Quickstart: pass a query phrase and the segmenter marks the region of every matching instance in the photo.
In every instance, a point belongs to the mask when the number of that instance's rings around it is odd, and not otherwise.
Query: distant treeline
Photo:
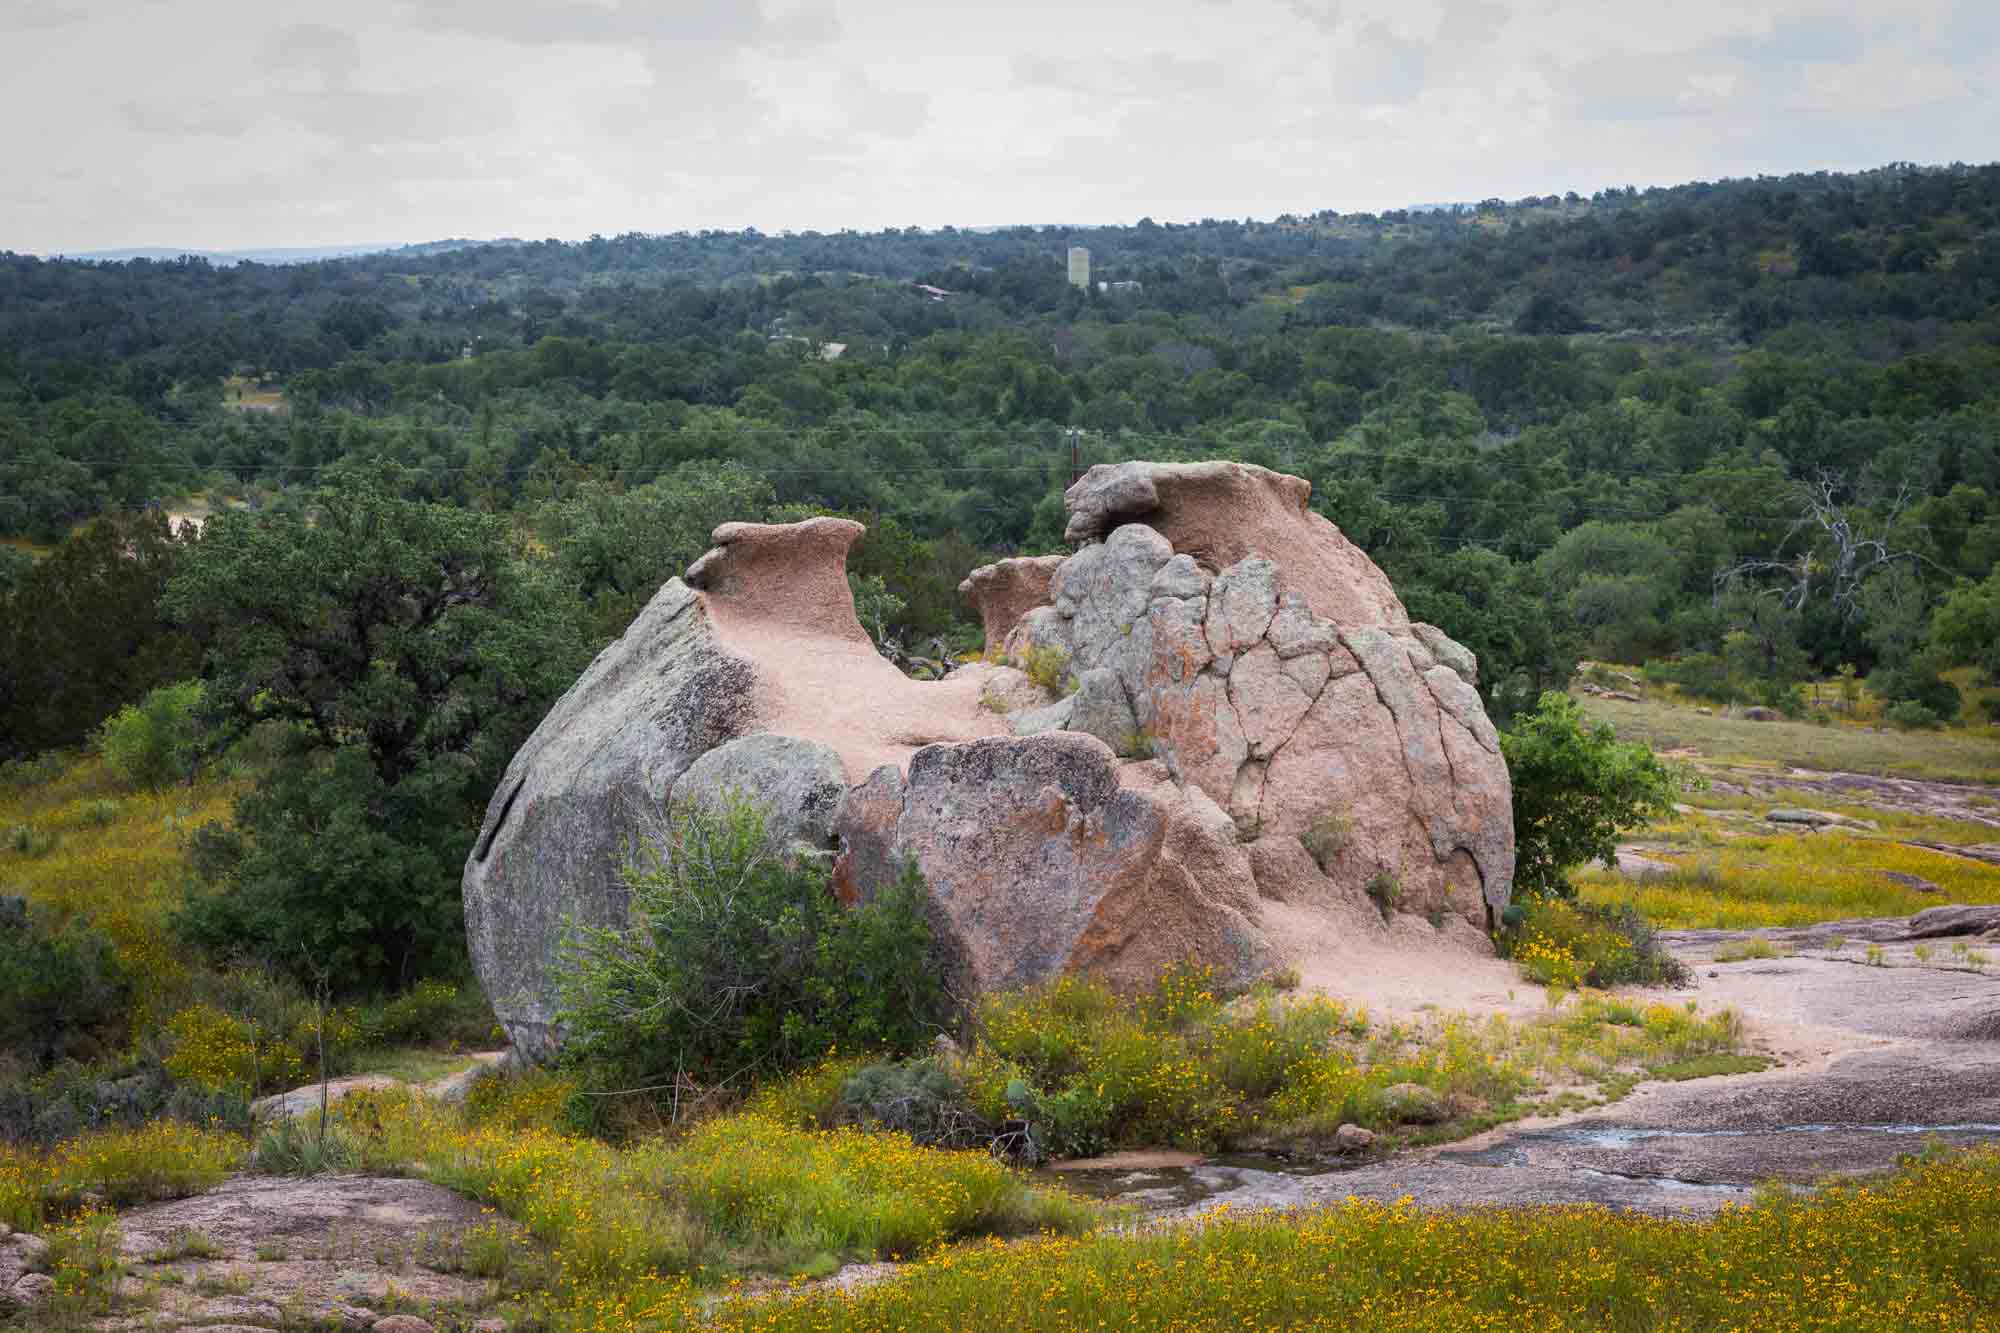
[[[712,519],[833,509],[868,516],[884,534],[874,570],[901,608],[889,629],[908,643],[966,632],[948,590],[972,559],[1057,545],[1072,460],[1232,457],[1309,476],[1319,506],[1388,569],[1413,609],[1477,648],[1496,707],[1564,677],[1577,655],[1692,659],[1700,689],[1778,699],[1807,670],[1877,672],[1889,696],[1943,716],[1958,706],[1938,672],[1979,655],[1951,628],[1987,604],[2000,538],[2000,167],[1892,168],[1856,175],[1813,175],[1486,203],[1464,210],[1100,228],[766,235],[755,231],[504,244],[287,266],[0,260],[0,532],[52,543],[81,519],[200,491],[280,508],[358,464],[415,500],[507,514],[596,606],[608,633]],[[620,569],[603,533],[669,525],[673,549]],[[1088,245],[1108,291],[1070,288],[1062,259],[1069,243]],[[0,589],[26,576],[20,560],[0,563]]]

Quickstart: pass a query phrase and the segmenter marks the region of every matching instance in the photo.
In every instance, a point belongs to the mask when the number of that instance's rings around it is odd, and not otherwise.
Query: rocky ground
[[[423,1333],[444,1311],[452,1325],[497,1333],[504,1320],[480,1327],[480,1315],[498,1299],[491,1269],[522,1242],[514,1226],[454,1192],[421,1181],[350,1176],[253,1177],[235,1178],[207,1195],[133,1209],[121,1215],[122,1256],[131,1267],[120,1294],[136,1308],[103,1328],[169,1328],[225,1324],[269,1329],[302,1324],[386,1333]],[[402,1311],[424,1311],[423,1321]]]
[[[1847,922],[1796,933],[1793,955],[1717,964],[1717,947],[1785,932],[1678,932],[1666,936],[1670,948],[1696,970],[1694,998],[1705,1007],[1735,1006],[1782,1065],[1765,1073],[1646,1085],[1612,1109],[1516,1123],[1471,1140],[1340,1171],[1237,1158],[1190,1165],[1116,1164],[1095,1180],[1092,1191],[1170,1213],[1192,1213],[1226,1203],[1238,1208],[1310,1206],[1352,1196],[1443,1206],[1597,1203],[1664,1214],[1709,1214],[1729,1202],[1747,1202],[1760,1181],[1807,1187],[1826,1177],[1882,1171],[1931,1142],[1957,1146],[2000,1139],[2000,975],[1959,965],[1937,939],[1912,939],[1909,920]],[[2000,928],[2000,915],[1979,921]]]
[[[1255,1158],[1197,1159],[1174,1153],[1120,1155],[1063,1175],[1067,1183],[1171,1219],[1228,1204],[1237,1209],[1306,1207],[1354,1196],[1449,1207],[1589,1202],[1662,1214],[1709,1215],[1770,1180],[1805,1189],[1829,1177],[1878,1172],[1930,1144],[1967,1145],[2000,1137],[2000,969],[1968,967],[1949,946],[1960,938],[1989,951],[2000,944],[2000,910],[1944,907],[1910,918],[1842,922],[1790,931],[1681,931],[1662,936],[1697,977],[1689,996],[1704,1007],[1735,1006],[1780,1066],[1764,1073],[1645,1085],[1612,1108],[1509,1125],[1474,1139],[1341,1169]],[[99,1327],[230,1330],[308,1326],[401,1333],[456,1327],[503,1333],[507,1323],[497,1278],[512,1266],[535,1262],[535,1245],[510,1223],[462,1197],[424,1181],[334,1176],[306,1179],[244,1176],[200,1197],[123,1212],[121,1309]],[[31,1237],[0,1237],[0,1294],[23,1304],[41,1296]],[[1761,938],[1778,956],[1718,963],[1716,953]],[[879,1281],[891,1264],[846,1270],[840,1281]],[[294,1109],[274,1098],[266,1114]]]

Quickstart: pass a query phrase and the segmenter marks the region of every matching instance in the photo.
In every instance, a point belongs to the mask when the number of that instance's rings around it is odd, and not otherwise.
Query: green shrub
[[[1649,683],[1676,685],[1685,695],[1722,704],[1736,703],[1743,698],[1743,693],[1732,680],[1728,665],[1719,655],[1692,652],[1670,661],[1649,661],[1644,665],[1643,674]]]
[[[1908,698],[1891,703],[1884,711],[1885,719],[1895,725],[1909,730],[1934,729],[1941,725],[1941,718],[1933,708],[1914,698]]]
[[[17,790],[33,788],[52,782],[63,775],[69,765],[70,759],[62,752],[52,750],[31,758],[15,759],[0,762],[0,787]]]
[[[706,1085],[753,1071],[784,1069],[815,1059],[833,1048],[915,1049],[949,1018],[949,1005],[932,952],[923,885],[912,866],[867,904],[843,910],[832,893],[828,868],[815,857],[787,858],[769,844],[762,809],[739,797],[717,813],[690,806],[672,809],[648,863],[626,867],[633,921],[628,929],[579,928],[566,942],[556,970],[568,1034],[564,1057],[592,1086],[615,1088],[656,1087],[686,1076]]]
[[[1200,973],[1173,968],[1151,996],[1122,997],[1098,980],[1069,977],[985,999],[978,1014],[978,1045],[967,1066],[968,1096],[980,1113],[994,1119],[1017,1117],[1031,1121],[1040,1149],[1057,1155],[1087,1156],[1116,1147],[1167,1144],[1201,1150],[1218,1145],[1236,1120],[1236,1096],[1191,1046],[1185,1030],[1214,1013],[1214,992],[1197,986]]]
[[[1921,657],[1904,666],[1879,668],[1868,679],[1869,691],[1885,702],[1885,716],[1900,726],[1926,728],[1955,718],[1962,709],[1963,699],[1956,686],[1938,675],[1927,659]]]
[[[933,1059],[907,1062],[872,1064],[855,1071],[843,1083],[831,1122],[906,1134],[918,1145],[949,1148],[985,1147],[993,1141],[996,1126],[972,1109],[962,1083]]]
[[[79,921],[59,930],[32,916],[23,924],[0,924],[0,1050],[26,1059],[35,1068],[46,1068],[66,1058],[85,1057],[116,1043],[124,1025],[129,986],[108,938]]]
[[[161,686],[147,694],[140,702],[122,707],[102,724],[95,739],[99,750],[111,768],[135,787],[158,788],[188,776],[199,732],[198,715],[205,690],[198,679]]]
[[[1566,870],[1592,860],[1614,865],[1617,833],[1670,811],[1674,795],[1692,780],[1658,760],[1644,744],[1620,744],[1609,724],[1588,725],[1577,703],[1563,693],[1550,691],[1541,696],[1536,712],[1521,718],[1500,739],[1512,782],[1517,854],[1516,891],[1530,895],[1573,895]]]
[[[1067,694],[1070,690],[1069,655],[1060,648],[1047,646],[1027,649],[1022,657],[1021,668],[1035,684],[1051,695]]]
[[[1366,893],[1386,922],[1401,903],[1402,889],[1399,877],[1392,871],[1382,869],[1372,876],[1365,886]]]
[[[1343,807],[1330,806],[1320,814],[1300,837],[1301,843],[1323,871],[1327,870],[1330,862],[1351,844],[1354,833],[1354,824],[1350,813]]]
[[[118,801],[110,799],[99,799],[87,802],[81,807],[80,814],[85,822],[101,827],[108,826],[116,822],[120,815],[122,807]]]
[[[477,986],[425,979],[402,993],[362,1008],[356,1018],[360,1043],[370,1046],[437,1045],[474,1042],[483,1039],[493,1026],[492,1016]]]
[[[202,884],[171,919],[179,936],[222,962],[251,958],[309,983],[324,973],[342,993],[380,994],[426,976],[457,976],[465,971],[464,920],[458,882],[467,847],[465,808],[457,784],[410,777],[391,785],[384,781],[361,745],[343,745],[331,751],[290,753],[236,803],[235,828],[199,830],[189,858]]]
[[[38,829],[28,824],[9,826],[4,836],[4,846],[17,854],[25,856],[41,856],[53,850],[62,841],[55,831]]]

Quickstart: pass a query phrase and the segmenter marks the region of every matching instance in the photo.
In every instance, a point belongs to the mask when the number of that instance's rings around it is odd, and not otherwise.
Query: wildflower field
[[[1884,1182],[1830,1187],[1805,1200],[1771,1196],[1703,1223],[1670,1220],[1585,1207],[1447,1212],[1360,1201],[1292,1217],[1209,1215],[1203,1224],[1146,1233],[982,1245],[940,1253],[889,1283],[853,1292],[812,1291],[781,1301],[739,1301],[713,1313],[691,1311],[685,1326],[733,1330],[1237,1329],[1582,1330],[1992,1330],[2000,1322],[2000,1150],[1922,1161]]]
[[[51,1151],[0,1145],[0,1221],[16,1229],[31,1230],[74,1212],[87,1193],[114,1205],[185,1196],[215,1187],[247,1159],[249,1146],[241,1135],[164,1120],[133,1128],[119,1128],[84,1134],[63,1143]]]
[[[790,1129],[757,1110],[713,1121],[680,1140],[651,1140],[623,1149],[523,1123],[557,1106],[561,1082],[541,1075],[454,1110],[400,1093],[360,1094],[339,1106],[328,1132],[344,1139],[359,1170],[413,1173],[482,1199],[526,1226],[538,1253],[488,1262],[506,1315],[525,1326],[558,1329],[1308,1329],[2000,1329],[2000,1149],[1916,1156],[1886,1179],[1826,1186],[1804,1199],[1774,1189],[1709,1221],[1678,1221],[1579,1207],[1448,1212],[1357,1200],[1293,1216],[1210,1214],[1192,1226],[1133,1230],[1099,1207],[1043,1188],[981,1154],[922,1148],[895,1134]],[[118,1269],[110,1215],[74,1204],[86,1188],[117,1204],[200,1191],[241,1165],[246,1144],[236,1135],[165,1126],[84,1136],[53,1157],[0,1159],[0,1218],[43,1228],[77,1307],[112,1313]],[[888,1282],[856,1290],[796,1285],[849,1257],[911,1258]],[[762,1268],[784,1255],[794,1260],[795,1286],[774,1292],[741,1284],[745,1261]],[[823,1245],[817,1264],[795,1262]]]
[[[1996,829],[1981,824],[1905,815],[1870,807],[1844,806],[1781,791],[1763,801],[1696,795],[1695,808],[1640,833],[1650,856],[1674,866],[1670,873],[1633,879],[1593,866],[1575,877],[1584,902],[1630,906],[1656,927],[1749,929],[1864,917],[1905,916],[1942,903],[2000,904],[2000,867],[1911,844],[1926,841],[1957,845],[1996,841]],[[1814,833],[1777,830],[1750,816],[1788,802],[1871,822],[1875,828],[1833,828]],[[1933,884],[1937,892],[1925,892],[1911,881]]]

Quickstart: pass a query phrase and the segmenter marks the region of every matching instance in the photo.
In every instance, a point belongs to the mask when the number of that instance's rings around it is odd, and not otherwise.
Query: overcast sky
[[[754,226],[767,230],[1258,217],[1776,172],[2000,157],[2000,1],[1896,0],[1818,5],[1779,0],[1016,0],[1012,3],[768,0],[760,5],[584,0],[349,0],[0,0],[1,248],[40,253],[150,244],[221,248]]]

